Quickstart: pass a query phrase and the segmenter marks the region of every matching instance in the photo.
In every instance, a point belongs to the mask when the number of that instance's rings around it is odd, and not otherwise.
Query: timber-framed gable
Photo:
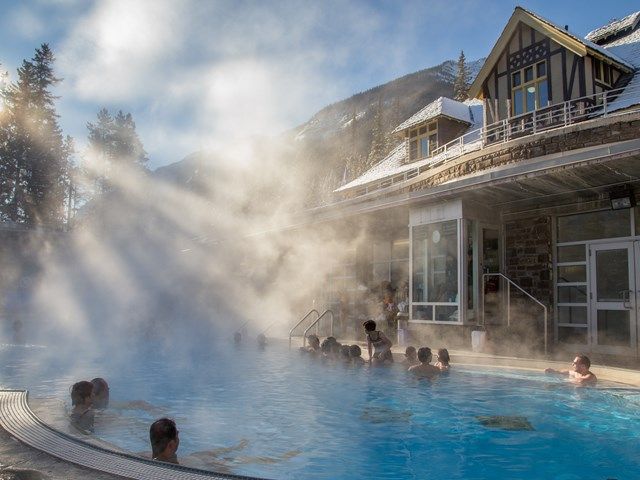
[[[517,7],[470,89],[470,95],[485,100],[485,123],[489,124],[553,105],[593,95],[593,103],[597,103],[597,95],[618,86],[625,73],[631,72],[632,68],[594,44],[580,40],[565,29],[558,27],[523,9]]]

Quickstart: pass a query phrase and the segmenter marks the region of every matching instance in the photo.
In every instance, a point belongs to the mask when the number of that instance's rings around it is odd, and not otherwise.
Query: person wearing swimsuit
[[[369,356],[369,362],[381,364],[386,362],[393,363],[393,357],[391,351],[392,342],[380,331],[376,330],[376,322],[372,320],[368,320],[362,324],[364,326],[367,338],[367,344]]]

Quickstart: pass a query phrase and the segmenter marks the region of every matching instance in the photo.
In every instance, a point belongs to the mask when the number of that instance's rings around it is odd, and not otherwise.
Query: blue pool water
[[[282,479],[493,479],[640,479],[640,391],[603,384],[596,388],[577,388],[544,374],[498,369],[491,370],[454,366],[450,373],[432,382],[414,379],[399,368],[383,369],[353,368],[320,364],[276,344],[261,352],[251,345],[240,349],[188,352],[149,348],[134,355],[111,355],[84,361],[60,359],[51,348],[0,347],[0,386],[30,389],[30,398],[43,400],[51,423],[64,422],[63,410],[55,411],[62,401],[68,402],[70,384],[77,380],[103,376],[109,380],[113,405],[141,399],[154,405],[156,410],[114,408],[96,415],[96,436],[133,453],[148,450],[148,425],[161,414],[176,418],[181,438],[179,456],[184,463],[235,473]],[[482,426],[478,416],[524,416],[534,430],[507,430]],[[199,453],[234,446],[235,450]]]

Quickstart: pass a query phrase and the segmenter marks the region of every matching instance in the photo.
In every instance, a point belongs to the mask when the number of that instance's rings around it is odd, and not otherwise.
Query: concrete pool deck
[[[100,480],[128,478],[81,467],[30,447],[20,442],[0,427],[0,480],[37,480],[44,479],[77,480],[90,478]],[[559,369],[567,369],[572,354],[562,354],[561,358],[568,358],[563,361],[502,356],[461,350],[450,350],[452,365],[461,365],[486,366],[492,368],[512,368],[533,371],[540,371],[548,367]],[[602,382],[614,382],[622,386],[640,388],[640,370],[617,367],[605,366],[595,363],[591,369]],[[404,348],[397,347],[393,349],[395,357],[400,360],[404,352]],[[366,347],[362,350],[366,354]]]

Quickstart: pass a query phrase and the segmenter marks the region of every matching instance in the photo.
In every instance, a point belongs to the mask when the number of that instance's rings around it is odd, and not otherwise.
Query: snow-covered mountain
[[[437,66],[415,72],[357,94],[323,108],[311,117],[309,121],[285,133],[278,139],[286,145],[283,168],[294,168],[296,172],[305,172],[310,194],[309,203],[322,203],[330,198],[331,192],[341,184],[358,176],[378,161],[396,146],[400,138],[391,133],[397,125],[440,96],[452,96],[457,64],[455,60],[448,60]],[[193,190],[198,190],[206,181],[203,177],[214,174],[211,166],[217,162],[209,162],[211,155],[200,152],[189,155],[179,162],[157,169],[154,175],[166,180],[173,181]],[[476,76],[484,61],[480,59],[467,64],[472,80]]]

